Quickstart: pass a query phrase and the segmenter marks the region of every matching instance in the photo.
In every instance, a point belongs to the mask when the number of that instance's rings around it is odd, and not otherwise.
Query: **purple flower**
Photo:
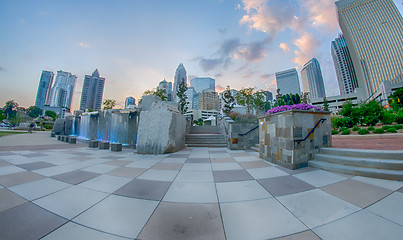
[[[304,103],[298,103],[300,104],[289,105],[285,105],[274,108],[267,111],[266,114],[267,115],[274,113],[282,112],[284,111],[296,109],[301,110],[306,110],[313,109],[319,111],[323,111],[321,108]]]

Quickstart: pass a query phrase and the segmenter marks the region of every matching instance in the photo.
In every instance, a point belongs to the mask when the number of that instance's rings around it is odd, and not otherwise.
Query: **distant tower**
[[[347,44],[343,35],[344,34],[340,34],[331,44],[331,52],[339,84],[340,94],[349,94],[354,92],[354,89],[358,87],[357,79],[354,67]]]
[[[164,89],[166,92],[167,101],[172,101],[172,82],[167,82],[165,79],[159,83],[158,88],[159,89]]]
[[[359,88],[363,89],[365,99],[371,96],[381,89],[382,82],[387,82],[394,84],[403,82],[403,19],[401,15],[392,0],[340,0],[335,3],[337,7],[339,24],[345,38],[355,69]]]
[[[76,82],[77,77],[68,72],[64,72],[60,70],[59,72],[58,70],[56,77],[55,82],[52,88],[49,100],[49,105],[52,107],[57,107],[66,108],[70,110],[71,108],[72,99],[75,85],[75,80]]]
[[[304,90],[305,94],[309,92],[309,96],[311,99],[314,98],[323,98],[327,95],[325,95],[325,91],[323,79],[321,70],[320,65],[317,59],[313,58],[305,64],[301,71],[301,77]]]
[[[173,101],[178,101],[176,96],[177,90],[178,92],[180,82],[185,82],[185,86],[187,82],[187,80],[186,71],[183,64],[181,63],[180,63],[176,70],[174,78],[173,95]]]
[[[53,81],[54,77],[54,73],[50,71],[47,71],[43,70],[41,76],[39,84],[35,103],[35,106],[43,110],[45,104],[48,104],[50,96]]]
[[[98,70],[97,68],[90,77],[90,75],[85,75],[82,91],[80,109],[81,110],[83,111],[87,109],[91,109],[95,111],[101,110],[101,107],[103,95],[105,80],[105,78],[100,77]]]
[[[207,77],[196,77],[198,78],[191,79],[190,82],[190,86],[194,88],[194,89],[197,93],[201,93],[204,90],[209,89],[215,92],[215,81],[213,78]]]
[[[128,97],[126,97],[125,102],[125,109],[130,108],[130,106],[135,106],[135,98],[134,98],[130,96]]]
[[[294,68],[283,71],[275,73],[276,77],[277,85],[277,89],[280,89],[280,93],[284,95],[285,94],[290,94],[288,93],[297,94],[301,94],[299,80],[298,78],[298,74],[295,68]]]

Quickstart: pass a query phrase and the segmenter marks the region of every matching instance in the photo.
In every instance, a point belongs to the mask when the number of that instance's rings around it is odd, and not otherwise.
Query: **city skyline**
[[[97,1],[87,1],[80,3],[45,1],[1,1],[0,6],[0,23],[4,36],[0,41],[0,80],[1,84],[0,107],[8,100],[13,99],[22,106],[27,107],[35,104],[36,91],[42,70],[54,71],[63,70],[77,76],[72,109],[79,109],[81,92],[84,76],[97,67],[106,79],[104,97],[117,100],[118,106],[123,107],[125,98],[131,96],[139,99],[144,91],[155,88],[163,79],[173,83],[175,70],[179,63],[183,63],[190,79],[196,76],[209,76],[216,80],[217,91],[222,91],[228,84],[235,90],[246,86],[276,92],[275,73],[295,67],[299,73],[305,62],[314,57],[321,63],[327,97],[340,93],[329,45],[341,31],[337,22],[334,0],[255,0],[232,1],[222,0],[194,1],[158,1],[136,2],[122,0],[117,2]],[[403,7],[401,0],[393,0],[401,15]]]

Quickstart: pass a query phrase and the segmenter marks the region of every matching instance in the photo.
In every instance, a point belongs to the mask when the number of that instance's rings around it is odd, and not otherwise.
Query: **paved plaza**
[[[292,171],[261,160],[255,152],[239,150],[235,151],[224,148],[187,148],[173,154],[157,155],[139,155],[128,149],[118,152],[88,148],[84,143],[66,144],[49,137],[49,132],[0,137],[0,239],[146,239],[277,239],[401,239],[403,235],[403,182],[374,179],[333,173],[310,167]]]

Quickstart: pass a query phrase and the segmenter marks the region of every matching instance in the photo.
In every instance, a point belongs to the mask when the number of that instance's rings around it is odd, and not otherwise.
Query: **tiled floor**
[[[187,148],[176,153],[163,155],[138,155],[127,149],[122,152],[117,152],[79,147],[67,150],[60,147],[56,149],[23,150],[0,151],[0,239],[7,239],[208,239],[400,239],[403,235],[403,182],[391,181],[337,174],[309,167],[293,171],[259,159],[256,153],[242,150],[232,151],[225,148]]]

